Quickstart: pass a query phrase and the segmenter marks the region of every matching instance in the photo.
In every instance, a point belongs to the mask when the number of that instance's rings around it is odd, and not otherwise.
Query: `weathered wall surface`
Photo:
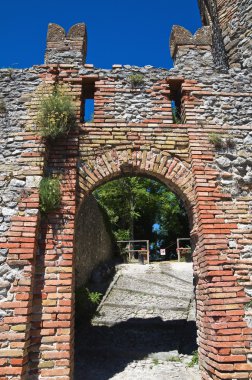
[[[213,34],[213,41],[215,56],[215,61],[220,68],[225,69],[228,67],[235,69],[244,70],[251,76],[251,69],[252,65],[251,54],[252,48],[250,43],[252,34],[251,28],[252,12],[252,6],[250,0],[244,0],[240,1],[232,0],[228,1],[228,3],[224,0],[199,0],[199,4],[204,25],[212,25],[214,33]]]
[[[112,258],[114,253],[114,243],[112,239],[109,223],[94,197],[91,195],[85,199],[78,211],[76,225],[76,233],[75,237],[76,241],[76,269],[75,273],[76,279],[76,287],[84,285],[88,280],[93,269],[99,264]]]
[[[252,338],[251,305],[252,224],[251,140],[252,136],[251,113],[250,38],[246,28],[250,6],[249,2],[232,0],[232,2],[218,1],[214,18],[218,33],[216,41],[222,39],[223,43],[213,50],[210,27],[200,29],[194,36],[182,27],[174,27],[171,37],[171,51],[175,64],[172,70],[114,65],[111,70],[98,69],[84,64],[86,40],[85,27],[78,24],[67,36],[61,27],[51,25],[49,29],[46,59],[47,65],[25,70],[15,70],[11,79],[5,70],[1,70],[1,96],[9,112],[1,111],[1,167],[4,171],[1,175],[1,233],[0,244],[2,280],[0,294],[1,319],[0,326],[0,378],[5,380],[44,379],[68,380],[73,378],[74,296],[74,224],[78,206],[98,186],[113,178],[128,174],[143,174],[157,178],[168,186],[184,200],[191,222],[191,234],[195,245],[194,266],[196,281],[198,336],[203,379],[250,379],[252,371],[250,342]],[[34,120],[38,99],[36,91],[41,82],[66,84],[69,92],[74,97],[78,122],[71,130],[68,136],[60,138],[51,147],[38,137]],[[40,219],[39,208],[38,183],[43,171],[61,175],[62,202],[59,210]],[[94,88],[95,113],[93,123],[83,123],[81,116],[86,90],[91,84]],[[182,124],[173,124],[171,100],[175,92],[181,106]],[[243,34],[233,49],[226,35],[235,38],[230,27]],[[143,83],[132,88],[130,75],[143,74]],[[214,146],[208,138],[214,132],[221,141],[221,147]],[[227,66],[221,69],[216,63],[222,63],[227,56]],[[239,60],[235,55],[238,48]]]
[[[25,129],[28,117],[27,112],[27,103],[29,102],[31,94],[41,81],[39,77],[39,70],[33,69],[18,70],[6,69],[1,70],[0,91],[1,110],[0,115],[0,170],[1,174],[0,185],[1,190],[0,205],[0,235],[2,243],[6,241],[6,232],[9,230],[12,218],[18,215],[35,217],[38,213],[36,202],[34,204],[30,203],[30,207],[20,207],[19,202],[26,192],[35,186],[37,175],[41,174],[35,162],[29,162],[29,153],[35,145],[34,136],[30,135]],[[23,268],[16,265],[10,266],[7,260],[7,248],[0,249],[1,277],[0,298],[8,300],[12,299],[14,295],[7,294],[12,282],[19,279]],[[14,235],[10,241],[13,243],[13,248],[17,247]],[[2,315],[6,315],[6,311],[2,311]],[[20,236],[17,232],[16,236]]]

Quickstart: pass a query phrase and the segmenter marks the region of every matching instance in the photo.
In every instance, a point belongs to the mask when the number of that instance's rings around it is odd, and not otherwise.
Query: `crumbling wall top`
[[[202,28],[198,29],[196,33],[194,35],[189,31],[183,27],[178,25],[174,25],[172,29],[172,30],[170,38],[170,49],[171,55],[173,59],[176,54],[177,50],[180,46],[184,46],[188,45],[195,46],[195,48],[199,47],[200,46],[207,46],[211,45],[212,41],[211,34],[211,28],[208,26],[203,26]]]
[[[51,22],[48,26],[46,51],[45,58],[45,64],[52,63],[71,63],[84,64],[86,59],[87,41],[87,36],[86,27],[84,23],[80,23],[73,25],[70,29],[68,33],[65,32],[64,28],[59,25],[52,23]]]

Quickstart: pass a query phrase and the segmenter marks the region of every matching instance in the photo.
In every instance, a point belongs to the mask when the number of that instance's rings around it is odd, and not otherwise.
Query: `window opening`
[[[170,97],[171,103],[172,115],[173,123],[175,124],[179,124],[183,123],[183,119],[181,103],[182,99],[182,86],[183,80],[174,79],[176,80],[171,80],[169,81],[170,91]]]
[[[87,122],[93,122],[94,120],[94,99],[85,99],[85,114],[84,121]]]
[[[94,114],[95,104],[94,100],[95,88],[95,81],[84,81],[83,88],[83,118],[82,116],[83,122],[93,122],[94,120]]]

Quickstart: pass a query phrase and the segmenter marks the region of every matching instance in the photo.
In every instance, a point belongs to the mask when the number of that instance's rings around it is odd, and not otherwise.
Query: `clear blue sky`
[[[35,64],[43,64],[48,22],[53,22],[59,24],[68,30],[74,24],[78,22],[85,22],[88,30],[88,50],[87,63],[93,63],[96,67],[111,68],[112,64],[127,64],[140,66],[149,65],[168,68],[172,66],[169,50],[169,36],[173,24],[182,25],[194,33],[201,25],[197,0],[128,0],[44,0],[40,1],[30,0],[1,0],[0,31],[1,46],[0,51],[0,67],[29,67]]]

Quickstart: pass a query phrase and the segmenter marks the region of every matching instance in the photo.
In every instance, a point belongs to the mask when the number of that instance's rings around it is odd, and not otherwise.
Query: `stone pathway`
[[[191,264],[185,263],[160,263],[151,265],[125,264],[117,266],[117,272],[98,309],[97,315],[93,318],[91,326],[78,326],[76,334],[76,351],[75,380],[176,380],[200,380],[198,366],[188,367],[192,357],[192,353],[196,348],[196,332],[193,303],[192,268]]]

